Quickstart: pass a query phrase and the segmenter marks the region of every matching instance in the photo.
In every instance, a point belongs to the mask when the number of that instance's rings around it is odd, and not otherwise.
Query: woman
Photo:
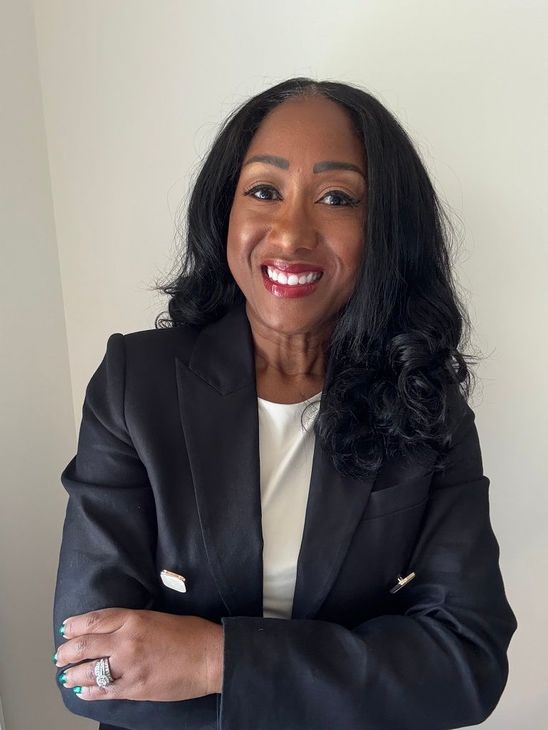
[[[330,729],[439,730],[479,724],[494,710],[508,678],[507,648],[518,623],[506,599],[498,562],[499,550],[489,519],[488,487],[472,410],[467,403],[471,371],[459,349],[468,320],[453,288],[444,215],[419,157],[395,118],[369,94],[350,85],[296,78],[266,90],[234,112],[220,131],[196,181],[188,212],[187,248],[179,275],[162,290],[171,295],[168,320],[159,318],[156,329],[109,337],[105,356],[87,387],[77,453],[61,475],[69,495],[55,597],[56,662],[63,701],[71,711],[100,721],[100,728],[264,730]]]

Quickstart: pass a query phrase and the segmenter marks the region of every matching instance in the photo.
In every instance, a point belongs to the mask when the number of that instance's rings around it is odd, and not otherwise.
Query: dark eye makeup
[[[341,198],[344,202],[338,205],[329,204],[329,207],[356,207],[361,201],[339,190],[332,190],[325,194],[323,198],[330,197]],[[277,192],[273,186],[267,185],[257,185],[243,192],[243,196],[250,196],[257,200],[267,202],[273,202],[271,198],[257,197],[254,195],[258,191],[270,190],[271,191]]]

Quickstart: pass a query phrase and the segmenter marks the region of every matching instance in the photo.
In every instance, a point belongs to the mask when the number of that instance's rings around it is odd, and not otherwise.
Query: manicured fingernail
[[[65,672],[64,672],[58,677],[58,681],[63,684],[67,681],[67,676]]]
[[[52,657],[52,662],[55,664],[57,661],[57,651]]]
[[[63,623],[59,628],[59,635],[60,633],[63,637],[65,633],[65,627]]]
[[[80,694],[82,691],[82,687],[80,686],[77,686],[73,687],[73,692],[77,694]]]

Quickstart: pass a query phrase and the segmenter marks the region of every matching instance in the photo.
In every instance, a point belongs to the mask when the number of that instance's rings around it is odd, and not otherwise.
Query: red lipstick
[[[260,267],[265,288],[274,296],[282,298],[295,298],[307,296],[313,293],[319,285],[322,277],[309,283],[292,285],[279,283],[270,279],[267,272],[266,265]],[[288,274],[296,274],[304,272],[319,271],[323,270],[317,268],[315,269],[309,268],[299,265],[291,265],[295,268],[287,268],[283,270]],[[294,270],[298,267],[298,271]]]

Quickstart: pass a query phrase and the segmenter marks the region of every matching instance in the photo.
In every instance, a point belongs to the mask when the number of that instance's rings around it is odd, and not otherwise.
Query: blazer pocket
[[[399,483],[394,486],[372,491],[362,517],[362,521],[383,517],[401,511],[420,506],[427,501],[431,482],[431,474],[426,474]]]

